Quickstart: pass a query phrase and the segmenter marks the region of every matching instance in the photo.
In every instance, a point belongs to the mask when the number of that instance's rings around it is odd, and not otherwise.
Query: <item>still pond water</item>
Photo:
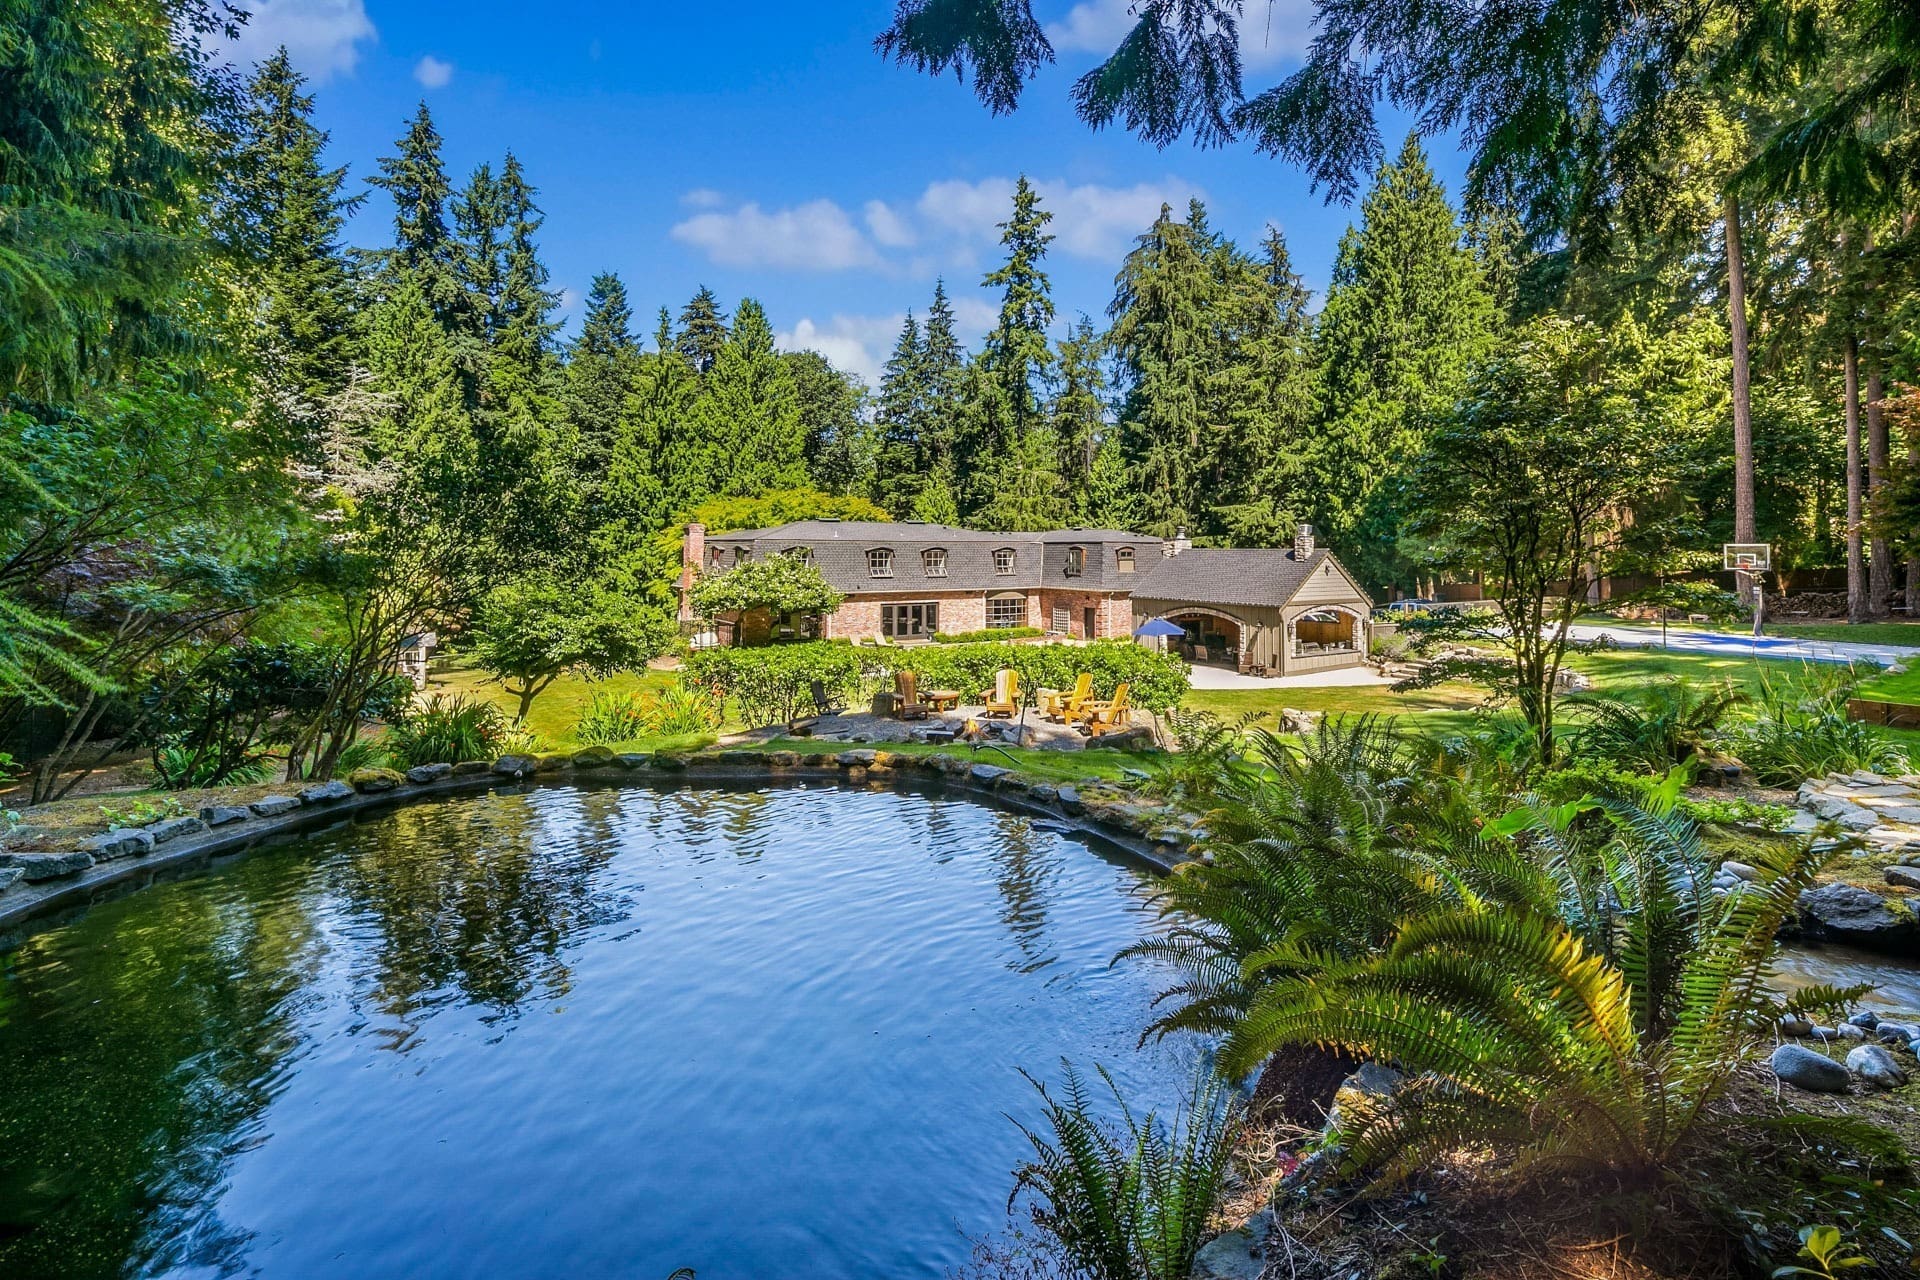
[[[1135,1048],[1162,973],[1111,957],[1153,925],[1145,874],[1029,819],[948,797],[794,787],[771,790],[549,788],[402,808],[101,906],[0,958],[0,1276],[8,1277],[613,1277],[660,1280],[683,1265],[703,1279],[938,1276],[967,1257],[970,1238],[1000,1231],[1023,1140],[1007,1116],[1037,1120],[1036,1098],[1017,1068],[1057,1080],[1060,1059],[1106,1064],[1141,1105],[1171,1105],[1189,1069],[1179,1048]]]

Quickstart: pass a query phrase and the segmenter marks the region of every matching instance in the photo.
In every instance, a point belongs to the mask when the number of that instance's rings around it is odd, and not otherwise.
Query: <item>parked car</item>
[[[1375,617],[1392,617],[1430,610],[1438,603],[1434,600],[1423,598],[1411,598],[1393,601],[1375,610]]]

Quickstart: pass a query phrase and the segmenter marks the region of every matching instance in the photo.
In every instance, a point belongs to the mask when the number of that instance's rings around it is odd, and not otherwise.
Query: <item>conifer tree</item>
[[[970,458],[973,483],[962,490],[962,512],[977,512],[995,495],[999,477],[1026,474],[1035,460],[1052,450],[1052,442],[1028,437],[1051,430],[1042,410],[1042,396],[1054,363],[1047,331],[1055,316],[1048,278],[1041,265],[1052,236],[1044,231],[1053,214],[1041,208],[1038,194],[1023,174],[1017,182],[1010,219],[1000,225],[1006,261],[983,278],[983,286],[1001,292],[1000,315],[968,377],[956,454]]]
[[[600,538],[615,550],[635,548],[650,532],[678,518],[704,495],[705,458],[694,455],[688,448],[687,419],[698,382],[677,348],[670,314],[663,306],[658,313],[654,350],[639,357],[633,385],[620,416],[602,492]]]
[[[779,357],[793,380],[803,434],[803,455],[813,487],[837,495],[865,496],[872,491],[876,461],[876,431],[864,416],[868,392],[858,376],[835,368],[821,353],[809,349],[782,353]]]
[[[261,66],[250,84],[225,220],[254,265],[250,277],[255,355],[278,390],[293,393],[308,430],[321,403],[341,390],[358,355],[354,335],[355,285],[340,242],[344,223],[363,198],[342,196],[346,168],[323,168],[322,155],[329,136],[312,123],[313,101],[283,46]]]
[[[1243,347],[1257,407],[1244,438],[1235,444],[1235,464],[1227,467],[1229,483],[1213,512],[1221,534],[1237,546],[1280,546],[1291,540],[1298,518],[1306,511],[1305,465],[1319,410],[1319,372],[1314,362],[1312,320],[1307,310],[1311,296],[1293,267],[1284,236],[1278,228],[1270,226],[1262,244],[1259,290],[1261,303]]]
[[[471,499],[482,487],[479,447],[465,395],[459,358],[431,307],[423,280],[403,275],[391,293],[372,308],[367,324],[366,360],[372,388],[387,409],[373,433],[380,471],[392,476],[398,493],[391,501],[418,507],[468,543],[483,544],[493,536]]]
[[[1059,347],[1058,388],[1050,407],[1053,438],[1059,454],[1056,465],[1064,491],[1067,519],[1085,524],[1090,520],[1094,468],[1106,412],[1106,380],[1103,366],[1104,342],[1084,313]]]
[[[879,434],[879,455],[874,494],[875,502],[892,511],[911,511],[934,460],[924,439],[927,354],[916,317],[909,310],[888,361],[884,367],[876,403],[875,425]]]
[[[795,487],[806,480],[804,457],[805,431],[793,378],[774,348],[772,331],[762,308],[752,299],[744,299],[736,311],[731,334],[712,359],[689,414],[686,428],[691,464],[703,467],[700,477],[679,477],[677,459],[667,469],[668,483],[681,482],[697,501],[709,496],[753,496],[772,489]]]
[[[921,434],[933,459],[951,460],[967,358],[965,348],[956,334],[956,319],[942,279],[937,279],[923,332],[923,365],[921,397]]]
[[[441,139],[423,100],[405,133],[396,143],[395,155],[378,159],[379,176],[369,179],[371,185],[387,191],[395,205],[394,246],[377,255],[389,276],[410,276],[420,281],[422,293],[439,322],[451,327],[461,307],[461,292],[455,267],[455,245],[446,221],[446,209],[451,190],[441,158]]]
[[[684,307],[679,318],[678,346],[682,355],[695,372],[703,375],[711,369],[729,336],[727,317],[719,307],[716,296],[709,287],[703,285]]]
[[[638,378],[639,347],[629,330],[632,317],[624,285],[615,273],[603,273],[595,276],[588,296],[581,331],[573,342],[565,373],[565,402],[573,439],[572,472],[585,504],[584,525],[592,529],[604,522],[602,495],[629,398]]]
[[[1392,551],[1402,523],[1394,482],[1422,451],[1429,423],[1455,401],[1473,364],[1489,349],[1494,323],[1492,299],[1447,198],[1415,137],[1410,135],[1396,160],[1384,165],[1363,205],[1361,224],[1343,236],[1318,329],[1319,364],[1324,372],[1322,416],[1311,451],[1308,485],[1316,501],[1315,522],[1355,571],[1372,586],[1394,582],[1407,571]]]
[[[504,324],[501,298],[504,218],[500,187],[489,162],[481,162],[451,202],[456,237],[455,260],[462,301],[456,324],[456,333],[478,344],[490,345],[497,341]]]

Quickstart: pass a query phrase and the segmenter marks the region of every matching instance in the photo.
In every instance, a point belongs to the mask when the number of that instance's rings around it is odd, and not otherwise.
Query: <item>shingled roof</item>
[[[846,594],[909,594],[919,592],[1024,591],[1044,586],[1094,591],[1131,591],[1161,557],[1159,538],[1117,530],[1067,529],[1044,533],[979,531],[932,523],[807,520],[774,527],[708,535],[707,548],[729,552],[745,547],[756,560],[801,547],[811,551],[815,565],[834,588]],[[894,552],[894,576],[875,579],[868,570],[867,551],[884,547]],[[1114,561],[1114,550],[1121,545],[1134,548],[1139,571],[1121,574]],[[936,549],[946,551],[945,576],[928,575],[921,553]],[[1002,548],[1014,551],[1014,572],[1004,575],[995,570],[994,553]],[[1076,544],[1087,549],[1080,571],[1068,572],[1068,549]]]
[[[1291,598],[1310,577],[1332,563],[1335,573],[1345,573],[1326,549],[1316,548],[1302,562],[1292,550],[1264,549],[1193,548],[1152,565],[1132,588],[1133,597],[1182,603],[1278,607]]]

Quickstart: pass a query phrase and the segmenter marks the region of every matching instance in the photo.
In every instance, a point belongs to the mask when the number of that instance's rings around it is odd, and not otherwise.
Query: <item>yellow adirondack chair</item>
[[[1117,686],[1113,698],[1103,701],[1093,701],[1088,704],[1085,717],[1085,725],[1090,735],[1096,737],[1127,726],[1129,722],[1129,684],[1123,682]]]
[[[1089,673],[1079,673],[1072,690],[1042,689],[1037,691],[1041,711],[1044,716],[1055,721],[1066,721],[1093,697],[1093,676]]]
[[[1018,672],[1012,669],[1001,669],[996,674],[994,688],[983,696],[984,703],[983,716],[998,716],[1011,718],[1019,713],[1021,692]]]

